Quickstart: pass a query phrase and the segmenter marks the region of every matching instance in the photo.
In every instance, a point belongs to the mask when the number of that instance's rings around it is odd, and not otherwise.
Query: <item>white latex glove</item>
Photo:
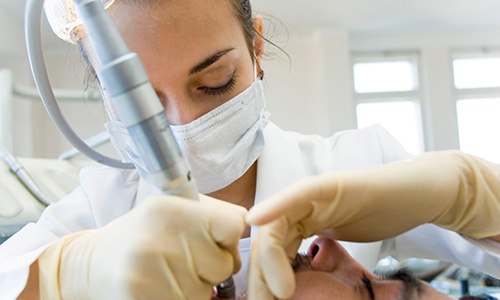
[[[366,242],[391,238],[424,223],[431,223],[455,231],[473,238],[491,237],[500,234],[500,166],[485,161],[456,151],[426,153],[410,162],[398,162],[363,170],[340,172],[332,172],[307,179],[292,186],[252,208],[247,216],[247,221],[253,225],[262,225],[259,234],[252,244],[249,281],[249,299],[260,299],[287,298],[292,296],[295,287],[294,276],[289,260],[294,257],[303,238],[316,234],[327,235],[336,239],[360,242]]]
[[[151,197],[125,215],[117,219],[100,229],[83,231],[62,238],[49,247],[39,259],[42,299],[164,299],[210,299],[213,286],[226,279],[240,268],[238,243],[245,227],[244,218],[246,212],[245,208],[200,195],[201,200],[197,201],[171,196],[157,196]]]

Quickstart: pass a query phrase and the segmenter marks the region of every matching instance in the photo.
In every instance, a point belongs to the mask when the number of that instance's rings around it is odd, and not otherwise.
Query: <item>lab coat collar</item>
[[[306,173],[304,166],[301,162],[302,160],[300,150],[296,140],[272,123],[269,123],[264,130],[265,146],[263,153],[258,159],[257,172],[257,179],[255,203],[256,204],[286,187],[291,184],[305,177]]]
[[[255,205],[288,186],[289,185],[305,177],[306,173],[304,166],[301,162],[302,160],[300,150],[296,140],[279,128],[273,123],[269,122],[264,131],[265,145],[264,150],[257,163],[257,173],[256,192],[254,205]],[[252,227],[251,236],[255,235],[257,231],[255,227]]]

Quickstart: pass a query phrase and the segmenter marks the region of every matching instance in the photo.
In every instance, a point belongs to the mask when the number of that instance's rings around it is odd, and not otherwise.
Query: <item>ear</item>
[[[263,37],[263,21],[262,17],[258,16],[257,16],[253,18],[253,25],[254,29],[256,32],[254,39],[254,45],[256,58],[256,62],[259,69],[260,68],[262,59],[264,52],[264,45],[265,41]]]

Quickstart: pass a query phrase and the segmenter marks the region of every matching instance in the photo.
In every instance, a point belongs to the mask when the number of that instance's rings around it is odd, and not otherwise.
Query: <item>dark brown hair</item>
[[[248,48],[255,62],[254,40],[255,35],[261,33],[256,32],[253,25],[253,21],[252,10],[250,0],[230,0],[232,6],[235,13],[237,19],[241,24],[247,45]]]

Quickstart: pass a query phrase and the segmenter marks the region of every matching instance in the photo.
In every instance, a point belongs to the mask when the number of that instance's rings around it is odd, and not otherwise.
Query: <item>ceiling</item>
[[[334,29],[345,29],[352,35],[400,34],[404,33],[445,31],[446,32],[487,30],[500,28],[500,1],[496,0],[419,0],[415,1],[405,0],[305,0],[253,0],[254,9],[270,14],[287,24],[294,26],[302,26],[310,28],[320,28],[325,30]]]
[[[416,1],[402,0],[379,0],[375,1],[365,0],[251,0],[254,8],[259,13],[271,16],[282,22],[288,27],[296,27],[309,29],[334,30],[345,30],[352,35],[378,35],[435,32],[479,31],[500,29],[500,0],[420,0]],[[17,35],[22,36],[22,28],[24,9],[26,0],[0,0],[0,15],[7,15],[14,26],[2,26],[10,36]],[[51,35],[44,38],[46,44],[60,46],[59,41]],[[0,36],[7,35],[0,28]],[[14,30],[18,29],[19,33]]]

